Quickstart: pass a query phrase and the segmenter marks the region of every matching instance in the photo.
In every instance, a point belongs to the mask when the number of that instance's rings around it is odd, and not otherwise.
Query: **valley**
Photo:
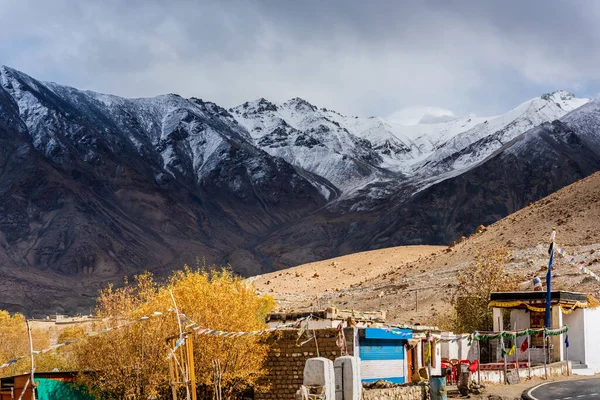
[[[90,311],[99,288],[149,269],[160,278],[185,265],[230,265],[238,275],[251,276],[354,253],[400,246],[447,245],[483,225],[487,226],[568,185],[600,170],[600,104],[560,90],[528,100],[500,116],[455,118],[406,126],[378,117],[347,116],[296,97],[280,104],[261,99],[227,109],[209,101],[170,94],[150,98],[128,99],[40,81],[4,65],[0,69],[0,278],[0,308],[33,313]],[[377,276],[365,275],[363,280],[377,280]]]

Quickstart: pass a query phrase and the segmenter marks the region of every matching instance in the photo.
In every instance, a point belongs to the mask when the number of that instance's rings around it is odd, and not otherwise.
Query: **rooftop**
[[[495,307],[516,309],[525,308],[536,311],[540,308],[545,307],[547,291],[528,291],[526,292],[493,292],[490,296],[489,307]],[[552,291],[550,295],[551,297],[551,305],[567,306],[571,309],[576,308],[584,308],[588,306],[588,298],[586,294],[577,292],[563,291]]]
[[[492,292],[490,296],[490,300],[493,301],[532,300],[546,300],[547,291],[520,291],[518,292]],[[573,302],[577,301],[582,302],[587,302],[587,296],[585,293],[565,291],[551,291],[551,301],[569,301]]]
[[[324,310],[310,311],[294,311],[278,312],[272,313],[267,316],[267,322],[274,321],[288,322],[311,316],[312,318],[334,320],[347,320],[348,318],[352,318],[358,322],[373,322],[384,323],[386,319],[386,311],[374,311],[344,310],[340,310],[335,307],[330,307]]]

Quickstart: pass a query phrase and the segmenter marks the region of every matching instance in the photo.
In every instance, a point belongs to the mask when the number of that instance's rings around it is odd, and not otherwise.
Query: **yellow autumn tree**
[[[10,360],[14,360],[21,356],[29,354],[29,345],[27,337],[27,330],[24,316],[21,314],[11,314],[4,310],[0,310],[0,365],[2,365]],[[22,366],[20,362],[0,370],[0,377],[13,375],[21,372]]]
[[[508,291],[517,290],[520,279],[519,275],[507,273],[506,266],[510,259],[510,252],[506,249],[501,247],[482,253],[476,253],[474,262],[462,269],[458,270],[456,275],[457,283],[457,288],[454,294],[453,303],[455,314],[454,332],[472,332],[476,330],[493,330],[493,325],[492,311],[488,308],[489,297],[492,292]]]
[[[256,295],[255,289],[242,278],[236,277],[226,270],[214,271],[186,269],[175,273],[163,284],[157,284],[151,274],[147,273],[136,277],[133,283],[126,282],[122,288],[108,287],[101,292],[98,302],[97,313],[102,321],[96,329],[106,329],[121,326],[131,321],[139,321],[100,335],[85,338],[75,348],[76,358],[80,369],[94,372],[81,375],[81,379],[91,390],[102,393],[103,398],[128,398],[145,399],[149,396],[156,396],[160,398],[170,391],[167,356],[170,352],[165,339],[179,333],[177,315],[166,311],[174,307],[171,292],[176,300],[179,311],[192,321],[212,329],[232,331],[249,331],[263,329],[265,325],[265,315],[275,307],[272,297]],[[222,385],[227,399],[249,386],[256,385],[263,372],[263,366],[268,350],[258,337],[227,338],[208,336],[194,336],[196,378],[199,385],[211,385],[213,376],[212,360],[220,360],[222,367]],[[144,321],[139,320],[144,317],[150,317]]]
[[[31,366],[29,357],[30,349],[26,321],[24,316],[18,313],[12,314],[4,310],[0,310],[0,366],[11,360],[19,360],[8,367],[0,369],[0,377],[22,374],[30,372]],[[49,332],[41,329],[32,329],[32,339],[34,350],[42,349],[48,347],[50,343]],[[42,369],[47,367],[53,369],[59,365],[52,362],[44,365],[44,361],[49,359],[52,355],[48,354],[42,357],[41,365]],[[36,364],[39,357],[36,355]],[[37,368],[38,372],[41,369]]]

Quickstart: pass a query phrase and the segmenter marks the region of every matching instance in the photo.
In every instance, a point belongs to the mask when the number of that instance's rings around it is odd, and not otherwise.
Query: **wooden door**
[[[409,348],[406,355],[407,357],[407,382],[412,382],[413,372],[415,370],[413,352],[416,350],[413,348]]]

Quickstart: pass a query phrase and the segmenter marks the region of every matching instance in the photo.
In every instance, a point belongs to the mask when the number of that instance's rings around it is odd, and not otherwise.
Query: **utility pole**
[[[547,274],[546,277],[546,285],[547,287],[546,300],[545,327],[550,329],[551,317],[551,288],[552,268],[553,264],[554,252],[556,233],[555,229],[553,228],[550,238],[550,244],[549,251],[550,255]]]
[[[415,292],[415,311],[419,312],[418,311],[418,289],[416,289]]]
[[[30,350],[31,369],[30,374],[31,374],[30,378],[32,387],[32,400],[36,400],[35,395],[35,388],[34,373],[35,369],[34,364],[34,355],[33,350],[32,337],[31,328],[29,324],[29,320],[26,320],[27,327],[29,340]]]

